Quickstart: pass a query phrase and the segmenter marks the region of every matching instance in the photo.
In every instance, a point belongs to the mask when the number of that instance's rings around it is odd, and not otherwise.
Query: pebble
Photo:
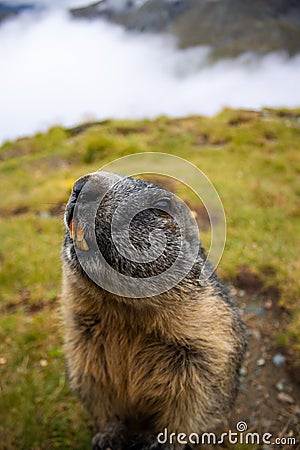
[[[266,310],[263,308],[258,306],[252,305],[248,305],[245,309],[247,313],[252,314],[254,314],[258,316],[264,316],[266,314]]]
[[[7,362],[6,358],[2,357],[0,357],[0,365],[5,365]]]
[[[264,304],[264,308],[268,310],[270,310],[272,307],[272,300],[267,300]]]
[[[236,288],[233,286],[231,286],[230,289],[230,291],[233,296],[237,295],[237,291],[238,292]]]
[[[289,395],[283,392],[282,392],[278,394],[277,397],[278,400],[283,403],[294,404],[295,402],[293,398]]]
[[[264,358],[261,358],[257,360],[257,366],[261,367],[265,365],[266,361]]]
[[[253,416],[250,416],[248,419],[251,424],[256,424],[257,422],[257,418]]]
[[[245,296],[246,292],[245,290],[241,290],[238,292],[238,296],[241,298]]]
[[[260,340],[261,338],[261,334],[259,330],[257,329],[251,329],[253,330],[248,330],[248,335],[253,336],[255,339]]]
[[[246,376],[248,372],[246,368],[245,367],[241,367],[240,371],[240,375],[242,376]]]
[[[273,359],[272,357],[273,364],[277,367],[281,366],[285,361],[285,357],[281,354],[277,353],[279,354],[274,355]]]
[[[50,212],[46,211],[39,211],[38,214],[39,217],[45,219],[46,219],[50,217],[51,217],[51,216]]]
[[[40,362],[40,366],[42,367],[46,367],[48,365],[48,361],[44,359],[41,359]]]
[[[283,380],[281,380],[277,383],[276,383],[275,387],[277,391],[281,392],[284,391],[284,384]]]
[[[239,315],[243,316],[244,314],[244,309],[239,308],[238,311]]]

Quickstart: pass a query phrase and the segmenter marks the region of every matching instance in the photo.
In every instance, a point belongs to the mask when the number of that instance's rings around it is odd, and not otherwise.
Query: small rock
[[[39,211],[38,214],[39,217],[45,219],[49,218],[50,216],[51,218],[51,214],[47,211]]]
[[[267,300],[264,304],[264,308],[268,310],[270,310],[272,307],[272,300]]]
[[[238,308],[238,312],[242,317],[244,314],[244,308],[240,308],[239,310]]]
[[[248,419],[249,421],[252,425],[257,423],[257,418],[253,416],[250,416]]]
[[[285,357],[281,354],[277,353],[279,354],[274,355],[273,359],[272,357],[273,364],[277,367],[281,366],[285,361]]]
[[[277,383],[276,383],[275,387],[277,391],[281,392],[284,391],[284,385],[283,380],[281,380]]]
[[[245,290],[241,290],[238,292],[238,296],[241,298],[245,296],[246,292]]]
[[[46,367],[48,365],[48,361],[44,359],[41,359],[40,362],[39,361],[41,367]]]
[[[264,316],[266,314],[266,310],[264,308],[254,305],[248,305],[245,309],[247,313],[252,314],[254,314],[258,316]]]
[[[249,330],[248,333],[249,335],[254,337],[256,340],[260,340],[261,338],[261,334],[259,330],[257,329],[251,329],[253,330]]]
[[[240,371],[240,375],[242,376],[246,376],[248,372],[246,368],[245,367],[241,367]]]
[[[257,360],[257,366],[261,367],[265,365],[266,361],[265,358],[261,358]]]
[[[283,392],[282,392],[278,394],[277,397],[278,400],[283,403],[294,404],[295,402],[293,398],[289,395]]]
[[[7,362],[6,358],[2,357],[0,357],[0,365],[5,365]]]
[[[230,291],[232,295],[233,296],[237,295],[237,289],[233,286],[231,286],[230,289]]]

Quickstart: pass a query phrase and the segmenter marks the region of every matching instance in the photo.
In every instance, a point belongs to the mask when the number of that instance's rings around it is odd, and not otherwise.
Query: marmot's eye
[[[171,207],[171,200],[168,198],[163,198],[158,200],[154,203],[153,204],[153,208],[163,209],[163,210],[167,209]]]

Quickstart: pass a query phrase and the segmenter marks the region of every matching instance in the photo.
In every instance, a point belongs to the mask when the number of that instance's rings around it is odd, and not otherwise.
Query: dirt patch
[[[117,125],[114,129],[114,130],[117,134],[122,136],[126,136],[134,134],[142,134],[146,132],[147,131],[147,127],[146,126],[142,127],[138,127],[132,126],[133,127],[127,126],[121,126],[117,127]]]
[[[12,216],[16,217],[21,216],[32,213],[39,217],[45,218],[52,217],[63,217],[65,209],[65,204],[59,203],[58,204],[54,204],[49,207],[49,210],[45,211],[34,211],[28,207],[27,206],[23,206],[15,208],[11,210],[7,209],[0,209],[0,216],[4,218],[5,217],[12,217]]]
[[[30,291],[26,288],[22,288],[19,292],[20,301],[15,301],[9,302],[4,305],[0,308],[0,313],[5,314],[9,313],[10,314],[14,313],[21,309],[27,314],[34,315],[40,312],[46,308],[53,309],[57,304],[57,298],[54,298],[48,301],[44,301],[42,300],[33,302],[30,298]]]
[[[239,127],[239,126],[253,122],[259,117],[259,113],[257,113],[249,111],[240,111],[228,121],[228,125],[232,127]]]
[[[66,207],[65,203],[61,204],[55,204],[50,208],[49,212],[51,216],[62,217],[63,217],[65,211],[65,207]]]
[[[259,275],[252,270],[247,266],[241,266],[238,270],[238,272],[233,282],[236,288],[247,291],[250,295],[250,293],[263,296],[268,298],[274,305],[278,305],[278,301],[280,297],[280,292],[279,288],[275,285],[271,284],[266,284],[266,280],[270,280],[275,274],[275,270],[270,267],[262,268],[261,272],[262,276]]]
[[[29,209],[29,208],[25,206],[21,206],[11,210],[5,209],[0,209],[0,216],[2,217],[17,216],[21,216],[26,214],[31,211]]]
[[[253,292],[260,293],[262,290],[263,286],[263,282],[259,276],[259,275],[254,272],[249,268],[246,266],[241,266],[238,271],[238,273],[234,281],[234,285],[238,288],[247,290],[249,292]]]
[[[246,422],[249,432],[258,432],[261,436],[265,433],[271,433],[274,439],[278,438],[296,437],[296,444],[281,444],[261,447],[265,449],[273,448],[292,449],[300,449],[300,385],[291,374],[288,351],[276,345],[276,336],[283,329],[287,313],[278,306],[278,290],[265,290],[260,279],[252,274],[247,277],[245,270],[237,276],[237,285],[231,289],[236,302],[241,309],[244,321],[247,327],[248,341],[248,347],[244,363],[241,372],[241,383],[240,392],[229,423],[230,430],[236,431],[236,424],[241,421]]]

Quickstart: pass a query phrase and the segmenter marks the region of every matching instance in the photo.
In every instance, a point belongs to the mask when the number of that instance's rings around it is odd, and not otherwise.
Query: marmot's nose
[[[68,228],[73,217],[73,214],[76,203],[80,193],[83,187],[87,182],[89,179],[89,177],[90,176],[86,175],[80,178],[74,183],[71,195],[66,207],[65,216],[65,221]]]
[[[66,207],[65,216],[65,223],[68,228],[70,228],[70,224],[73,218],[74,208],[80,195],[80,199],[88,203],[96,201],[100,201],[105,194],[115,184],[125,177],[112,173],[103,171],[98,171],[83,176],[76,181],[73,187],[72,192]],[[86,186],[83,192],[81,192],[86,184]]]

